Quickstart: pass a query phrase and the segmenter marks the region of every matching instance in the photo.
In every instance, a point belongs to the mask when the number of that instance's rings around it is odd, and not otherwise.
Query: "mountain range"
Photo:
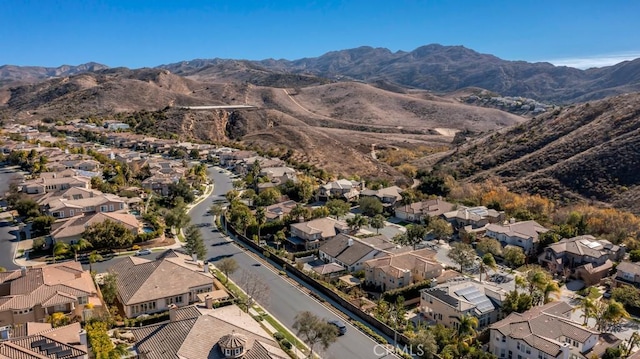
[[[487,54],[482,54],[462,46],[446,46],[432,44],[420,47],[410,52],[401,51],[393,52],[385,48],[362,47],[330,52],[318,57],[293,60],[277,60],[271,59],[256,61],[217,59],[199,59],[158,66],[179,75],[203,80],[222,79],[226,76],[260,85],[253,76],[260,74],[270,74],[311,76],[334,80],[354,80],[428,90],[437,93],[446,93],[469,87],[479,87],[506,96],[520,96],[558,104],[589,101],[623,93],[640,91],[640,59],[623,62],[613,66],[583,70],[541,62],[509,61]],[[0,82],[41,80],[53,76],[65,76],[81,72],[102,69],[104,65],[92,63],[75,67],[67,66],[51,68],[0,66]]]
[[[458,46],[428,45],[409,52],[366,47],[333,52],[310,59],[249,61],[216,59],[187,61],[142,69],[110,68],[96,63],[55,68],[0,66],[0,119],[34,123],[92,117],[125,119],[129,116],[147,119],[133,129],[141,133],[225,143],[235,141],[265,149],[290,149],[294,160],[315,165],[339,176],[357,175],[392,179],[399,183],[410,182],[399,170],[383,160],[381,155],[410,154],[400,161],[421,167],[435,166],[454,173],[460,180],[475,181],[497,176],[512,189],[544,194],[562,201],[599,201],[640,213],[640,177],[635,170],[640,162],[640,94],[631,92],[640,90],[640,59],[598,69],[581,70],[548,64],[507,61]],[[252,111],[186,111],[181,106],[251,104],[259,109]],[[543,113],[527,110],[536,106],[524,97],[562,106],[548,105]],[[499,110],[504,102],[519,108],[519,116]]]

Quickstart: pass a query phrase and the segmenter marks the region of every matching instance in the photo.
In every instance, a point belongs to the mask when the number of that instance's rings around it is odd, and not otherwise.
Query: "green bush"
[[[276,340],[279,341],[280,341],[285,338],[283,334],[279,332],[275,332],[273,335]]]
[[[306,257],[312,255],[318,255],[318,249],[313,249],[315,250],[310,250],[293,253],[292,256],[294,259],[297,258]]]
[[[282,338],[279,342],[281,346],[287,350],[291,350],[292,348],[292,343],[288,341],[289,340]]]

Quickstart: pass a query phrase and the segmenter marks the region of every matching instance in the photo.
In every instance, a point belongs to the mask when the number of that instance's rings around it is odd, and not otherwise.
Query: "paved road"
[[[0,218],[0,266],[8,270],[20,269],[13,261],[13,258],[17,244],[16,236],[13,232],[18,228],[6,219]],[[4,196],[4,193],[8,191],[10,183],[15,181],[22,177],[22,173],[15,168],[2,167],[0,170],[0,196]]]
[[[256,259],[234,244],[228,242],[216,231],[209,227],[202,227],[202,233],[208,249],[208,257],[214,262],[223,258],[232,257],[236,260],[241,269],[249,270],[270,288],[270,297],[267,303],[259,303],[291,330],[295,315],[299,312],[308,310],[323,318],[338,319],[336,315],[292,285],[276,273],[260,263]],[[363,358],[378,358],[374,353],[375,343],[366,336],[356,329],[350,326],[346,334],[342,336],[322,355],[324,359]],[[232,183],[226,174],[211,169],[209,175],[213,178],[215,185],[213,194],[190,212],[192,223],[211,223],[212,217],[207,213],[215,198],[223,198],[225,193],[232,189]],[[240,270],[230,276],[234,280],[238,280],[240,276]]]
[[[307,295],[268,267],[264,265],[236,244],[229,242],[210,226],[203,226],[201,229],[207,249],[207,258],[214,263],[224,258],[233,257],[239,265],[240,269],[230,277],[238,282],[241,270],[249,270],[258,278],[269,286],[270,290],[269,300],[265,303],[259,303],[264,307],[282,323],[291,330],[295,315],[302,311],[309,311],[323,318],[332,319],[339,319],[336,315],[321,304]],[[377,355],[373,350],[377,344],[348,323],[348,330],[346,334],[340,337],[326,352],[321,354],[324,359],[365,358],[395,358],[391,355],[385,356]],[[208,212],[215,199],[224,198],[224,194],[232,189],[232,181],[226,173],[219,173],[216,168],[209,168],[209,176],[213,179],[215,184],[214,191],[211,196],[193,208],[190,214],[193,224],[212,224],[212,218]],[[98,272],[105,271],[120,259],[112,260],[93,264],[93,269]],[[156,254],[143,256],[152,260]],[[378,354],[383,353],[382,348],[377,348]]]

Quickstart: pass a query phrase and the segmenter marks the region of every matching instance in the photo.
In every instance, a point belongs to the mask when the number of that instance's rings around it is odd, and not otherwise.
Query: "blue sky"
[[[3,0],[0,9],[0,64],[49,66],[72,65],[93,61],[111,66],[146,67],[199,58],[267,59],[294,59],[319,56],[329,51],[352,48],[364,45],[409,51],[426,44],[460,45],[509,60],[544,61],[581,67],[602,66],[640,56],[640,27],[638,23],[640,0],[593,0],[481,1],[389,0],[315,1],[275,0],[270,1],[182,0],[75,1],[69,0]]]

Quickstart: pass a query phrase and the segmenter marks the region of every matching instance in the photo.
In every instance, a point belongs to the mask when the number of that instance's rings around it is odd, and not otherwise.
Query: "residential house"
[[[290,224],[290,232],[291,236],[286,240],[297,248],[303,248],[304,250],[315,249],[319,247],[322,242],[334,237],[339,233],[344,233],[348,231],[348,225],[343,221],[339,221],[328,217],[311,220],[312,221],[297,223]]]
[[[620,345],[621,341],[611,334],[600,333],[571,320],[570,315],[572,307],[563,301],[549,303],[543,306],[536,306],[523,313],[512,313],[502,320],[490,326],[489,352],[500,358],[524,359],[531,358],[585,359],[594,357],[601,358],[607,348],[614,348]]]
[[[459,319],[462,315],[477,317],[480,329],[501,319],[502,314],[501,309],[502,303],[508,293],[500,287],[484,282],[480,282],[474,279],[459,277],[433,287],[421,290],[420,308],[425,318],[432,322],[456,329],[459,324]]]
[[[88,319],[85,310],[87,304],[91,303],[95,311],[101,311],[103,306],[92,278],[89,272],[84,270],[79,262],[63,262],[42,267],[30,268],[24,267],[20,270],[10,271],[0,273],[0,323],[4,326],[22,324],[29,322],[44,322],[48,316],[56,312],[60,312],[72,318]]]
[[[91,215],[77,216],[67,220],[59,220],[53,223],[50,235],[55,242],[62,242],[72,244],[80,240],[86,228],[91,225],[97,223],[101,223],[107,220],[121,224],[128,229],[135,235],[141,232],[141,224],[134,215],[126,213],[119,213],[101,212]]]
[[[256,321],[248,314],[235,305],[231,305],[213,309],[197,306],[170,309],[170,321],[133,329],[132,333],[136,341],[134,348],[139,359],[216,359],[233,358],[256,359],[284,359],[290,357],[280,347],[277,341]]]
[[[431,199],[406,205],[402,205],[395,208],[395,216],[401,220],[420,223],[421,222],[426,222],[427,218],[432,217],[437,217],[442,215],[445,213],[453,211],[456,205],[445,201],[440,198],[436,199]]]
[[[79,187],[88,189],[90,188],[91,178],[80,176],[58,177],[54,175],[51,179],[44,176],[38,178],[25,181],[22,185],[23,191],[28,194],[39,194],[68,189],[72,187]]]
[[[125,213],[128,209],[127,199],[113,194],[105,194],[94,190],[79,189],[75,190],[68,190],[75,193],[67,192],[67,196],[74,196],[72,197],[59,197],[46,200],[42,204],[45,213],[58,219],[69,218],[76,216],[106,212],[114,212]]]
[[[317,200],[327,201],[333,198],[344,199],[342,200],[350,201],[357,200],[361,191],[365,189],[365,182],[355,181],[344,179],[330,182],[319,187],[317,194]]]
[[[276,187],[281,185],[289,181],[297,182],[296,172],[294,169],[287,167],[268,167],[262,169],[260,173],[261,175],[266,177],[270,181],[268,182],[258,183],[258,189],[259,191],[267,188]]]
[[[534,220],[517,222],[512,217],[508,224],[491,223],[486,226],[486,236],[497,240],[501,243],[503,247],[509,245],[521,247],[528,256],[536,253],[537,245],[539,240],[538,238],[539,234],[548,232],[548,229],[542,226]]]
[[[48,323],[29,322],[24,325],[17,328],[8,329],[5,327],[0,328],[0,339],[5,340],[0,343],[0,358],[5,359],[42,359],[46,358],[55,359],[89,359],[87,340],[87,334],[81,327],[80,323],[76,322],[65,326],[54,328]]]
[[[475,228],[483,227],[488,224],[493,223],[502,223],[505,219],[505,215],[504,211],[497,211],[483,206],[473,207],[467,207],[461,206],[457,209],[446,213],[442,215],[446,220],[452,224],[454,228],[459,229],[468,226]]]
[[[161,196],[168,196],[170,192],[171,185],[177,183],[182,176],[176,176],[160,174],[155,174],[150,177],[143,180],[141,184],[143,188],[152,191]]]
[[[377,255],[382,253],[385,254],[397,248],[396,245],[385,237],[381,235],[373,237],[363,238],[358,238],[341,233],[328,240],[319,247],[319,258],[326,263],[336,263],[344,267],[347,271],[352,272],[358,271],[364,269],[364,263],[368,260],[372,259]]]
[[[264,207],[266,216],[266,221],[271,222],[284,219],[286,215],[287,215],[295,208],[298,203],[289,199],[288,201],[278,203],[268,206]]]
[[[363,189],[360,193],[360,197],[374,197],[378,199],[382,203],[384,207],[391,207],[395,205],[398,201],[402,200],[401,194],[403,191],[400,187],[396,186],[391,186],[375,190],[367,189]]]
[[[616,271],[615,280],[616,285],[631,285],[640,288],[640,263],[626,262],[627,261],[619,263],[616,267]]]
[[[566,277],[572,277],[578,279],[583,280],[587,286],[599,283],[603,278],[607,276],[613,267],[613,261],[619,261],[623,258],[626,251],[624,246],[615,245],[606,240],[598,240],[594,237],[590,235],[584,235],[567,239],[563,239],[556,243],[549,245],[538,258],[539,264],[547,267],[550,271]]]
[[[131,318],[144,314],[149,314],[168,310],[172,304],[182,306],[198,302],[198,294],[211,293],[224,289],[215,287],[213,278],[206,264],[202,269],[188,256],[169,249],[153,261],[138,257],[128,257],[116,263],[109,269],[117,275],[117,297],[123,308],[126,317]]]
[[[434,258],[437,252],[427,249],[423,249],[409,252],[390,254],[364,262],[365,278],[365,283],[371,286],[377,287],[384,291],[400,288],[421,281],[439,277],[443,273],[444,267]]]
[[[220,165],[228,167],[235,167],[236,163],[244,160],[248,158],[256,156],[256,152],[243,150],[237,150],[239,151],[225,152],[221,152],[219,155],[219,159]]]

